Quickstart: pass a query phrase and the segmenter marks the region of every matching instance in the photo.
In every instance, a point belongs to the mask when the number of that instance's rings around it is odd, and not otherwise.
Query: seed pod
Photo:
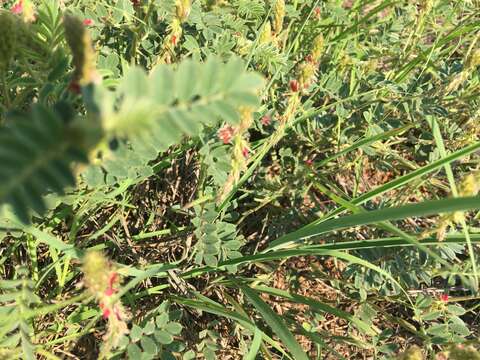
[[[6,69],[9,63],[15,54],[16,50],[18,34],[17,27],[18,22],[14,15],[8,12],[4,11],[0,11],[0,69]]]
[[[273,25],[273,32],[277,34],[281,32],[283,28],[283,25],[285,13],[285,1],[283,0],[276,0],[273,13],[274,14]]]
[[[66,14],[63,21],[65,30],[65,36],[68,44],[72,52],[75,69],[74,79],[77,80],[80,85],[86,85],[92,83],[96,83],[98,79],[95,63],[95,54],[90,36],[82,21],[76,17]]]

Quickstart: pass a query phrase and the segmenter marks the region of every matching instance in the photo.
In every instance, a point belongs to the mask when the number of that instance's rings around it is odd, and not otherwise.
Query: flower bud
[[[297,80],[293,79],[294,80],[290,80],[289,85],[292,92],[298,92],[299,90],[299,84]]]

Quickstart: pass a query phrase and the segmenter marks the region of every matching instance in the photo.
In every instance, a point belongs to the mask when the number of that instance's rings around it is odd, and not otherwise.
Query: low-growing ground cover
[[[478,329],[479,164],[480,4],[474,0],[365,1],[259,0],[63,0],[6,0],[0,12],[0,359],[418,359],[478,359]]]

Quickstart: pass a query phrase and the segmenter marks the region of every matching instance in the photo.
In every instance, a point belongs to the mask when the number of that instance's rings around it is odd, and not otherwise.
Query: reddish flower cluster
[[[114,294],[118,292],[118,289],[114,288],[114,284],[118,281],[118,275],[116,272],[112,272],[109,277],[107,289],[105,291],[105,296],[110,297],[114,295]],[[102,311],[103,318],[106,319],[110,316],[111,313],[109,308],[102,302],[101,303],[100,301],[99,306]],[[113,310],[117,319],[117,320],[121,320],[120,312],[118,308],[113,306]]]
[[[242,150],[242,155],[246,158],[248,158],[249,154],[249,149],[246,147],[245,146]]]
[[[10,11],[14,14],[21,14],[23,11],[23,0],[19,0],[18,2],[11,7]]]
[[[218,133],[218,137],[222,140],[224,144],[229,144],[234,134],[234,129],[233,127],[229,125],[226,125],[219,129]]]
[[[265,115],[261,118],[261,122],[263,126],[267,126],[271,124],[271,117],[269,115]]]
[[[449,295],[444,293],[445,294],[441,294],[439,297],[440,301],[444,302],[448,302],[449,300]]]

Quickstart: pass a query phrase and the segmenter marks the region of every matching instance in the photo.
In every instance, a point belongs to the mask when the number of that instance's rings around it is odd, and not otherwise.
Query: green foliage
[[[175,359],[172,352],[177,352],[182,348],[182,344],[174,341],[174,337],[178,337],[182,331],[182,325],[171,319],[176,317],[175,312],[169,312],[169,306],[168,302],[163,302],[152,314],[152,318],[139,324],[134,324],[130,330],[130,334],[122,339],[119,349],[120,351],[124,350],[129,358],[146,360],[160,357],[163,359]]]
[[[7,203],[12,205],[19,218],[23,221],[27,222],[29,218],[28,213],[30,207],[42,215],[46,208],[42,197],[48,189],[62,194],[64,187],[75,185],[75,179],[71,169],[71,162],[86,162],[86,157],[78,143],[77,135],[67,123],[70,119],[62,119],[62,115],[37,103],[29,114],[17,114],[8,126],[4,126],[0,130],[0,203]]]
[[[479,189],[479,67],[478,6],[474,1],[290,1],[234,0],[177,1],[81,0],[76,2],[23,0],[24,11],[14,15],[10,9],[17,0],[2,1],[0,19],[0,253],[0,358],[58,358],[70,353],[79,358],[181,359],[242,357],[246,359],[367,358],[390,359],[452,358],[476,358],[478,297]],[[114,269],[104,292],[91,296],[82,287],[83,275],[79,262],[91,248],[104,251]],[[114,354],[96,353],[103,343],[115,345],[123,337]],[[31,4],[34,16],[25,16]],[[170,302],[181,311],[169,311]]]
[[[4,280],[0,281],[0,315],[0,354],[6,358],[20,358],[30,360],[36,358],[34,347],[30,339],[34,335],[32,323],[27,314],[29,310],[39,303],[40,301],[34,291],[35,282],[27,279],[28,271],[23,268],[17,270],[18,278],[14,280]]]
[[[213,204],[202,207],[196,207],[197,217],[191,220],[196,229],[195,233],[197,240],[195,247],[195,262],[198,264],[205,264],[212,267],[216,267],[220,261],[237,258],[241,256],[239,250],[243,243],[241,236],[238,236],[235,224],[229,223],[217,218],[221,215],[216,212]],[[228,272],[236,272],[236,266],[226,266]]]

